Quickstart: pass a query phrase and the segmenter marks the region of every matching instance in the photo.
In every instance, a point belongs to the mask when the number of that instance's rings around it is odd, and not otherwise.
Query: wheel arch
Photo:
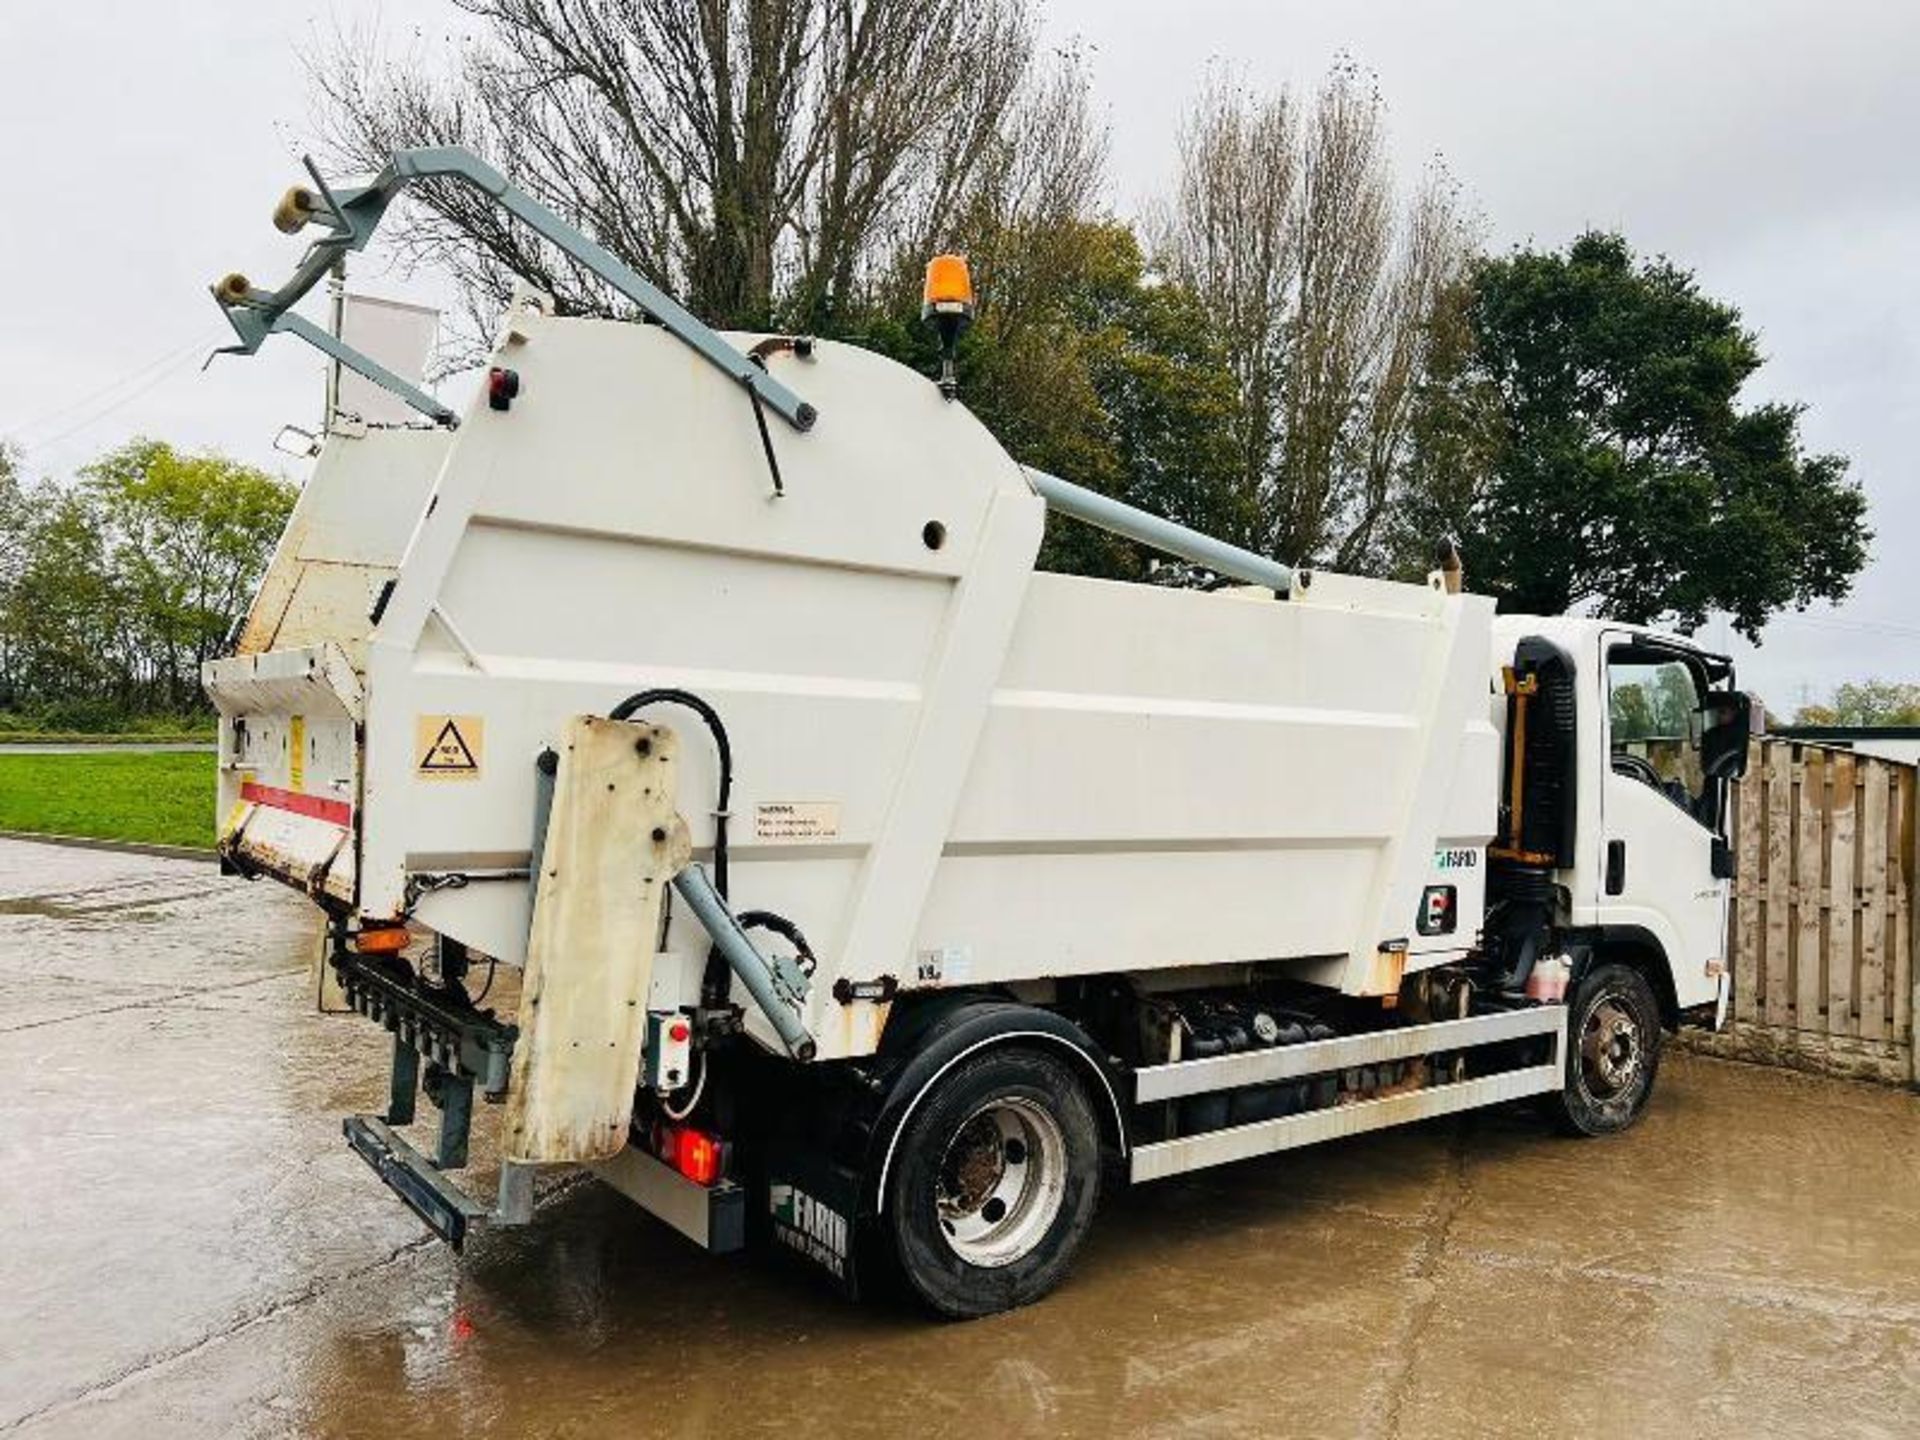
[[[931,1005],[904,1027],[888,1026],[888,1041],[897,1043],[906,1061],[893,1077],[868,1140],[867,1212],[876,1216],[884,1211],[887,1182],[902,1134],[915,1111],[937,1083],[964,1060],[995,1047],[1025,1046],[1070,1057],[1071,1064],[1086,1078],[1102,1140],[1124,1158],[1130,1149],[1124,1109],[1107,1060],[1079,1026],[1051,1011],[998,998],[956,996],[948,1003]]]
[[[1626,924],[1609,924],[1594,927],[1582,935],[1589,949],[1589,958],[1581,973],[1599,964],[1620,963],[1639,971],[1648,981],[1658,1002],[1662,1027],[1670,1032],[1679,1029],[1681,1014],[1670,960],[1665,947],[1653,931],[1643,926]]]

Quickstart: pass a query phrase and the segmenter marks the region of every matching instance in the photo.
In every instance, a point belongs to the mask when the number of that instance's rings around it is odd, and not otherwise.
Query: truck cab
[[[1568,655],[1580,689],[1577,811],[1592,820],[1577,826],[1572,867],[1562,872],[1568,930],[1586,944],[1634,956],[1655,980],[1665,1023],[1718,1023],[1724,1015],[1729,985],[1726,918],[1733,864],[1729,830],[1731,786],[1744,772],[1751,721],[1750,701],[1733,688],[1732,661],[1671,633],[1599,619],[1502,616],[1496,622],[1496,651],[1510,655],[1525,636],[1545,637]]]

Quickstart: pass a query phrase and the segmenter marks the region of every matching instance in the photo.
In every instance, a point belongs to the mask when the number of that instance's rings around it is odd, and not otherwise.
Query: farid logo
[[[848,1246],[848,1223],[844,1216],[791,1184],[775,1183],[770,1186],[770,1207],[776,1235],[783,1244],[823,1267],[837,1278],[843,1278]]]

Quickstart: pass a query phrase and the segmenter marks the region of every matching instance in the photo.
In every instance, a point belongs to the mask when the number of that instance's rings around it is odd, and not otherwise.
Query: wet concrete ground
[[[1073,1279],[1042,1306],[967,1326],[933,1324],[902,1308],[847,1305],[801,1271],[706,1257],[607,1190],[577,1182],[547,1201],[529,1228],[481,1237],[460,1260],[431,1240],[340,1141],[338,1115],[381,1101],[385,1047],[365,1021],[315,1015],[305,996],[311,913],[289,892],[218,879],[208,865],[1,842],[0,855],[0,1436],[772,1435],[1911,1436],[1920,1432],[1920,1097],[1672,1054],[1649,1117],[1625,1138],[1591,1144],[1552,1139],[1524,1114],[1483,1115],[1350,1141],[1111,1197]]]

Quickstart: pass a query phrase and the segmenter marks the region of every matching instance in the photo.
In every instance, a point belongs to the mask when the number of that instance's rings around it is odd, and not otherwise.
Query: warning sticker
[[[481,717],[473,715],[417,715],[415,730],[416,777],[422,779],[478,779],[481,769],[484,740],[484,723]]]
[[[817,841],[837,838],[840,831],[840,804],[832,801],[782,802],[759,804],[754,807],[754,835],[757,840],[778,842]]]
[[[303,792],[307,745],[306,724],[303,716],[295,715],[290,718],[289,729],[289,747],[288,788],[297,793]]]

